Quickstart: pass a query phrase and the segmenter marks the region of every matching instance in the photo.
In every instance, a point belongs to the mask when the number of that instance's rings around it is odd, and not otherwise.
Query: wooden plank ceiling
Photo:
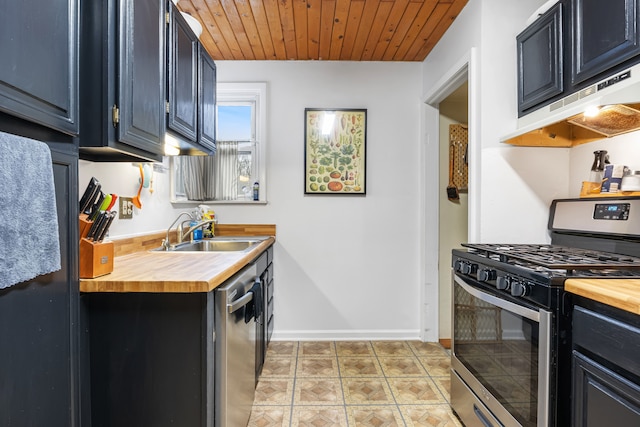
[[[423,61],[469,0],[179,0],[177,7],[195,18],[204,26],[200,40],[214,60],[339,60],[362,61]]]

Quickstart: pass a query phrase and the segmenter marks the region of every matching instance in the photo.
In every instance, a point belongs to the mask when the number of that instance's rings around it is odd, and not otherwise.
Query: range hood
[[[553,103],[545,106],[518,119],[518,130],[502,138],[500,142],[523,146],[545,146],[570,147],[634,131],[640,130],[640,63],[626,70],[613,75]]]

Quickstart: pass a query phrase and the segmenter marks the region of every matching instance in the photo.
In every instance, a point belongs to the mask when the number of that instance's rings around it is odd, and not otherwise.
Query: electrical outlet
[[[133,215],[133,205],[131,197],[121,197],[117,200],[119,200],[119,204],[118,219],[132,219]]]

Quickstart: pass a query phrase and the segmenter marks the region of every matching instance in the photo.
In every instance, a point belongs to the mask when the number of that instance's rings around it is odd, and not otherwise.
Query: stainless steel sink
[[[260,243],[268,238],[266,237],[249,237],[233,238],[219,237],[221,238],[206,239],[190,242],[181,243],[173,246],[166,251],[162,246],[151,251],[174,252],[246,252],[251,250]]]

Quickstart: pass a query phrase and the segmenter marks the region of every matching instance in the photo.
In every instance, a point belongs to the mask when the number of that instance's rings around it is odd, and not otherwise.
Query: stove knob
[[[511,294],[512,296],[521,297],[526,296],[528,293],[528,289],[527,285],[523,282],[514,280],[512,283],[511,288]]]
[[[484,269],[478,271],[477,274],[477,280],[481,281],[486,282],[493,280],[495,280],[497,274],[495,270],[488,268],[482,268]]]
[[[477,264],[469,263],[465,263],[463,267],[463,273],[469,275],[475,275],[477,271]]]
[[[501,276],[497,278],[496,284],[496,288],[500,290],[509,290],[511,285],[511,277],[507,276]]]
[[[456,260],[455,263],[454,268],[456,272],[463,272],[463,268],[465,263],[461,260]]]

